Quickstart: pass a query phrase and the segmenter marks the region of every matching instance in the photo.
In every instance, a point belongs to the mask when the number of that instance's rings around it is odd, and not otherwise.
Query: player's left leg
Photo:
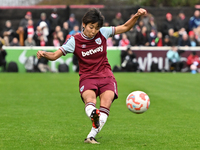
[[[113,91],[109,90],[106,91],[100,95],[100,110],[99,108],[100,113],[100,117],[99,119],[100,125],[98,129],[98,131],[99,133],[106,122],[109,115],[110,108],[115,96],[115,93]]]

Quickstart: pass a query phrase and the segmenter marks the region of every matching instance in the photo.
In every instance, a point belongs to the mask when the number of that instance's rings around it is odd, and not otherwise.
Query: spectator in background
[[[192,66],[190,65],[194,65],[198,67],[199,67],[200,62],[199,57],[196,53],[195,50],[194,52],[193,50],[187,58],[187,62],[185,63],[187,63],[188,71],[191,71],[190,67]]]
[[[121,12],[118,12],[115,17],[112,21],[111,24],[114,26],[118,26],[124,24],[124,19],[123,21]]]
[[[52,45],[52,42],[54,46],[59,45],[57,43],[57,39],[59,44],[60,44],[58,37],[58,34],[61,30],[61,26],[57,25],[55,28],[55,30],[52,34],[52,35],[50,39],[50,41],[54,41],[49,43],[51,44],[49,45]]]
[[[154,19],[153,15],[148,12],[146,15],[141,17],[142,22],[143,20],[144,26],[148,27],[147,28],[147,32],[150,33],[152,29],[152,28],[156,30],[157,32],[157,27],[155,22]]]
[[[149,42],[149,38],[147,33],[147,29],[146,26],[143,26],[140,32],[137,32],[136,40],[136,44],[139,46],[149,46],[150,45]]]
[[[55,31],[53,34],[53,39],[52,43],[53,41],[53,46],[58,47],[60,46],[60,41],[59,43],[58,37]]]
[[[194,14],[191,18],[190,16],[189,25],[189,31],[191,31],[195,28],[197,28],[200,24],[200,11],[199,10],[195,10],[194,13]]]
[[[129,46],[128,46],[126,50],[127,51],[121,51],[121,65],[122,71],[133,72],[137,71],[139,68],[138,69],[139,65],[136,58],[137,58],[135,53],[133,52]]]
[[[141,20],[139,20],[138,24],[135,25],[135,27],[137,31],[137,32],[141,32],[143,25],[144,27],[144,22]]]
[[[175,71],[179,72],[181,71],[183,67],[183,63],[180,58],[180,52],[179,54],[178,49],[176,45],[172,45],[171,49],[167,52],[167,57],[169,61],[169,68],[170,66],[169,70],[171,71]]]
[[[73,36],[71,35],[75,35],[82,32],[79,30],[79,26],[78,25],[74,25],[73,30],[69,32],[69,35]]]
[[[155,45],[158,46],[163,46],[163,41],[164,43],[163,38],[162,32],[158,32],[157,35],[156,39],[155,40]]]
[[[57,25],[55,28],[54,34],[55,32],[56,34],[62,30],[61,27],[62,26]]]
[[[41,37],[43,33],[42,34],[42,30],[40,26],[37,26],[36,29],[35,33],[33,38],[36,43],[36,46],[39,46],[40,44],[40,37]]]
[[[115,44],[113,42],[113,38],[111,37],[110,36],[107,40],[107,46],[113,46]]]
[[[175,23],[173,19],[173,17],[171,13],[167,13],[166,15],[166,19],[164,21],[162,26],[162,30],[163,36],[168,35],[168,30],[172,28],[173,29],[175,30]]]
[[[56,38],[58,38],[57,35],[58,32],[61,31],[61,26],[59,25],[57,25],[54,30],[54,32],[50,35],[49,36],[48,40],[49,39],[48,41],[53,41],[55,37],[55,33],[56,34]],[[50,42],[49,45],[52,45],[52,42]]]
[[[147,28],[147,32],[148,30],[150,33],[151,29],[148,25],[149,25],[150,15],[150,13],[148,11],[147,14],[141,17],[140,20],[142,20],[144,24],[144,26],[148,27]]]
[[[6,57],[7,53],[5,49],[2,48],[3,46],[2,42],[0,40],[0,66],[4,67],[3,68],[2,71],[6,71],[6,66],[7,62],[6,61]]]
[[[59,33],[57,32],[61,31],[61,26],[57,25],[55,28],[55,33]]]
[[[10,44],[10,46],[21,46],[17,38],[15,36]]]
[[[174,29],[170,28],[168,31],[169,39],[173,46],[174,45],[178,45],[178,34],[176,34],[174,33]]]
[[[119,42],[122,38],[122,35],[120,34],[115,34],[113,37],[113,46],[119,46]]]
[[[70,37],[79,33],[81,33],[80,29],[79,31],[79,26],[77,25],[75,25],[73,30],[69,32],[69,33],[66,38],[65,41],[69,39]]]
[[[179,39],[185,34],[187,34],[187,30],[186,32],[185,28],[181,28],[178,32],[175,33],[178,33],[178,37]]]
[[[55,28],[57,25],[61,26],[61,21],[60,17],[57,13],[57,9],[55,7],[52,11],[51,15],[49,17],[49,22],[51,27],[50,30],[50,35],[52,35],[55,30]]]
[[[182,29],[183,27],[184,29],[187,33],[189,28],[188,27],[188,20],[183,12],[182,11],[180,12],[179,13],[175,21],[175,25],[176,31],[178,31]]]
[[[130,42],[131,47],[132,46],[135,46],[136,44],[136,38],[137,32],[135,28],[133,27],[127,32],[126,33],[126,34]]]
[[[191,46],[190,39],[189,41],[188,35],[189,34],[185,33],[179,38],[178,45],[179,46]]]
[[[119,46],[123,46],[122,47],[126,46],[126,48],[129,44],[130,46],[130,42],[128,38],[127,37],[126,33],[122,33],[122,38],[119,42]]]
[[[5,26],[3,30],[3,38],[5,41],[5,45],[8,46],[9,46],[9,44],[12,40],[14,37],[15,35],[16,37],[16,34],[13,28],[12,29],[12,24],[10,20],[8,20],[5,22]]]
[[[36,42],[34,41],[33,37],[30,36],[26,38],[28,39],[25,40],[25,46],[36,46]]]
[[[49,20],[47,18],[46,13],[42,12],[40,15],[40,19],[37,24],[38,27],[39,25],[42,21],[46,22],[46,23],[48,27],[50,33],[50,28],[51,28]]]
[[[73,30],[75,25],[80,27],[80,25],[79,21],[75,18],[75,14],[71,13],[73,14],[70,14],[69,19],[67,20],[69,28],[69,31],[72,31]]]
[[[32,13],[30,11],[26,11],[28,12],[26,13],[24,18],[21,19],[19,26],[22,26],[24,30],[25,30],[28,24],[28,20],[31,19],[32,19]]]
[[[69,39],[70,37],[79,33],[81,33],[80,29],[79,31],[79,26],[77,25],[75,25],[73,30],[69,32],[69,33],[66,38],[65,41]]]
[[[60,45],[63,45],[65,41],[65,39],[62,31],[59,31],[57,34],[57,35]]]
[[[43,46],[41,47],[47,46],[47,42],[45,41],[44,36],[42,36],[38,39],[40,39],[39,44],[39,46]]]
[[[169,35],[165,35],[164,39],[163,40],[163,46],[172,46],[172,42],[170,40]]]
[[[39,26],[40,26],[42,33],[42,35],[40,35],[44,38],[43,39],[47,45],[48,40],[49,32],[48,26],[47,26],[46,22],[42,21],[43,22],[40,22]]]
[[[157,32],[157,26],[155,22],[155,20],[153,16],[150,16],[149,20],[149,24],[147,25],[151,28],[150,29],[154,28]]]
[[[63,25],[62,29],[61,29],[63,33],[64,38],[66,39],[66,38],[69,33],[69,29],[68,22],[64,22]]]
[[[199,44],[195,36],[195,35],[194,31],[189,31],[189,34],[188,32],[190,44],[193,48],[194,47],[199,46]]]
[[[152,28],[150,33],[149,36],[149,40],[150,46],[155,46],[156,44],[155,38],[156,39],[157,38],[158,40],[157,36],[157,31],[153,28]],[[156,41],[158,42],[160,41]],[[162,40],[162,37],[161,38]]]
[[[29,19],[28,22],[26,29],[25,30],[25,34],[26,32],[25,38],[32,37],[34,36],[34,31],[35,33],[34,29],[33,20],[31,19]]]

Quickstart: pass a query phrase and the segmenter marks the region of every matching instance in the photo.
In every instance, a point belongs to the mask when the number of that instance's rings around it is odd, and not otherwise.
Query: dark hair
[[[131,49],[131,45],[128,45],[126,51],[132,50]]]
[[[102,27],[103,26],[104,18],[104,17],[99,10],[95,8],[92,8],[88,10],[85,14],[82,19],[82,21],[86,26],[88,23],[92,23],[93,24],[97,22],[98,23],[98,27]]]
[[[193,53],[191,54],[196,55],[196,52],[194,51],[191,52]]]

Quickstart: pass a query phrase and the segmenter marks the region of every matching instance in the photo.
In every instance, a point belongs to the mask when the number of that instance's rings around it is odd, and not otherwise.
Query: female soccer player
[[[118,98],[117,83],[112,72],[110,64],[108,63],[107,54],[107,47],[106,42],[107,38],[116,34],[120,34],[129,31],[135,24],[139,17],[146,14],[146,10],[142,8],[138,9],[137,13],[125,23],[122,25],[114,27],[102,27],[103,25],[104,18],[99,10],[93,8],[86,12],[82,19],[82,26],[83,28],[82,32],[69,38],[57,51],[53,52],[38,51],[37,54],[38,59],[44,57],[52,61],[57,59],[63,55],[65,55],[68,53],[74,53],[77,57],[79,61],[79,77],[80,75],[79,86],[80,94],[82,99],[85,104],[85,111],[87,115],[91,120],[93,126],[90,132],[84,142],[87,143],[100,144],[96,141],[95,137],[102,128],[107,120],[107,118],[109,115],[110,107],[113,101]],[[100,107],[98,110],[96,107],[96,99],[98,95],[100,99]]]

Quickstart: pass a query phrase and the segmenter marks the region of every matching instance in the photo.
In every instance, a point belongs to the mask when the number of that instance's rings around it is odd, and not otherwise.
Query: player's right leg
[[[87,90],[82,93],[82,97],[85,104],[85,111],[88,117],[91,119],[93,128],[97,129],[100,126],[99,121],[100,112],[99,111],[96,107],[96,93],[92,90]],[[95,137],[97,133],[97,131],[95,130],[91,130],[91,131],[88,135],[84,142],[86,143],[99,144],[96,140]]]
[[[100,113],[98,109],[96,107],[96,95],[94,91],[92,90],[87,90],[83,92],[82,97],[84,101],[85,105],[85,111],[88,117],[91,118],[93,125],[94,128],[98,128],[99,126],[99,117]]]

